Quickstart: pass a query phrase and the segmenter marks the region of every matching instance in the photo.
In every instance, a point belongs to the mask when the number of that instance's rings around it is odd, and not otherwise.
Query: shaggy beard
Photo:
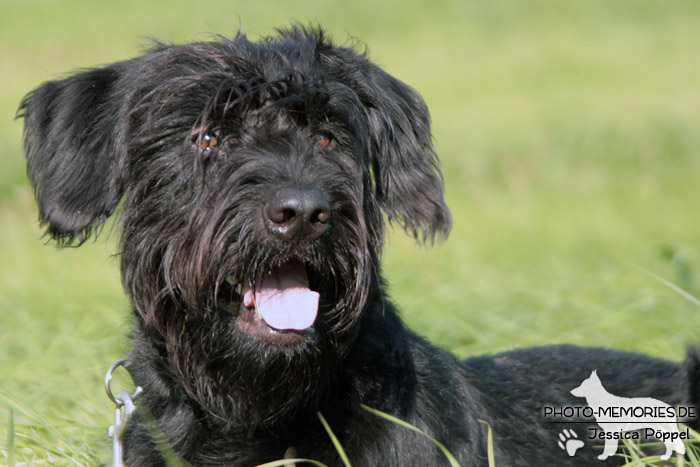
[[[336,358],[332,348],[327,348],[322,339],[315,338],[291,345],[273,346],[245,335],[238,331],[232,319],[227,323],[212,323],[207,320],[195,319],[187,323],[186,330],[175,349],[169,349],[173,371],[189,397],[198,403],[219,425],[218,429],[232,429],[269,427],[282,420],[292,420],[307,412],[307,408],[317,406],[317,400],[325,391],[323,385],[329,379],[323,374],[332,364],[329,360]]]

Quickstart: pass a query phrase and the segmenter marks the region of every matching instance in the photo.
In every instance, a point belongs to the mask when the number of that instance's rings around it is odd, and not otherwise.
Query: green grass
[[[0,463],[26,463],[53,462],[59,465],[91,465],[109,460],[107,433],[114,412],[101,387],[105,369],[125,353],[128,307],[120,287],[113,232],[78,249],[58,250],[42,241],[31,191],[26,184],[21,153],[21,122],[11,120],[21,96],[44,80],[76,69],[138,54],[147,35],[178,41],[207,38],[202,32],[234,33],[240,27],[249,32],[265,33],[292,20],[319,21],[341,41],[354,34],[368,44],[371,57],[421,92],[432,111],[435,141],[444,166],[447,196],[456,223],[448,241],[431,249],[418,247],[398,229],[388,237],[384,272],[407,323],[440,345],[464,356],[516,347],[564,342],[609,346],[680,360],[687,344],[700,341],[697,306],[644,271],[651,272],[697,297],[700,260],[697,178],[700,173],[700,58],[694,45],[700,43],[700,3],[693,0],[549,0],[330,2],[239,2],[125,1],[100,4],[86,0],[4,0],[0,7],[0,110],[0,256],[0,429]]]

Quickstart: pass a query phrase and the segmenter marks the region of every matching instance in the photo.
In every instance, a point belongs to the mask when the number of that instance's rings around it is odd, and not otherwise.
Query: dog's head
[[[175,339],[201,319],[235,321],[234,332],[268,343],[291,344],[310,338],[312,328],[338,337],[356,322],[378,285],[378,264],[384,232],[383,212],[422,242],[447,235],[451,219],[443,200],[441,176],[432,144],[427,106],[416,92],[375,65],[353,48],[334,46],[319,30],[295,27],[254,43],[244,37],[178,46],[157,43],[146,55],[45,83],[23,98],[18,115],[25,118],[25,146],[28,171],[48,235],[62,245],[81,244],[122,204],[121,239],[122,271],[125,288],[145,323]]]
[[[586,379],[578,386],[570,391],[571,394],[577,397],[581,397],[586,398],[599,395],[605,392],[596,370],[593,370],[590,376]]]

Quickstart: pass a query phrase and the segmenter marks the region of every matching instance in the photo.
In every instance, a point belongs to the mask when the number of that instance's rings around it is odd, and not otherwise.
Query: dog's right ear
[[[444,201],[442,176],[437,157],[433,147],[429,113],[426,104],[417,92],[370,61],[364,53],[352,48],[334,46],[329,42],[325,42],[321,31],[316,31],[318,53],[340,78],[339,80],[355,92],[366,121],[366,128],[362,129],[363,137],[367,136],[368,165],[371,169],[374,185],[375,198],[390,221],[396,222],[420,242],[431,243],[436,237],[443,240],[451,229],[451,215]]]
[[[41,223],[47,227],[46,233],[61,245],[80,244],[113,213],[123,193],[120,171],[124,154],[123,146],[120,142],[120,99],[115,89],[121,73],[117,65],[86,71],[62,80],[46,82],[24,97],[17,112],[17,118],[24,118],[24,144],[28,175],[38,201]]]

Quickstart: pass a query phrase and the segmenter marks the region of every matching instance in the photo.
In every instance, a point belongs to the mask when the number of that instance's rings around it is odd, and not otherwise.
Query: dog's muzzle
[[[294,253],[289,257],[289,248],[295,249],[302,244],[309,244],[329,231],[332,217],[330,204],[319,189],[315,187],[286,185],[276,190],[263,207],[262,214],[264,223],[269,234],[279,242],[286,245],[286,259],[280,258],[260,277],[241,277],[230,281],[239,295],[240,305],[237,315],[238,328],[245,333],[276,343],[289,343],[298,342],[313,334],[319,311],[320,293],[310,287],[308,264]]]

